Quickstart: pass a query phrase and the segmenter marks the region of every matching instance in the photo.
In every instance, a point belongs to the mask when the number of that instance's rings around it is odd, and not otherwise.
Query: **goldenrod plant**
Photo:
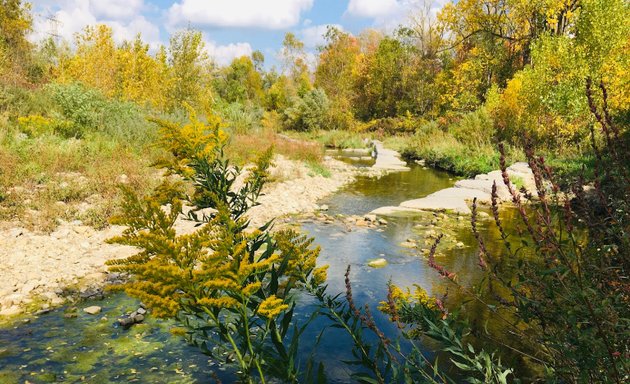
[[[127,189],[123,213],[112,221],[128,227],[121,236],[114,238],[110,242],[136,246],[140,251],[129,258],[110,262],[112,271],[129,273],[131,278],[121,289],[144,302],[156,316],[177,319],[181,327],[175,330],[216,360],[233,364],[241,382],[266,382],[268,377],[275,377],[288,382],[297,382],[301,369],[297,355],[297,342],[302,330],[293,321],[295,291],[305,288],[316,289],[326,279],[326,267],[315,267],[319,249],[309,247],[313,241],[289,229],[271,233],[271,221],[259,228],[251,228],[246,213],[254,206],[266,180],[271,158],[270,149],[263,154],[238,188],[235,183],[242,170],[230,164],[223,154],[227,138],[219,118],[210,114],[206,122],[201,121],[191,112],[190,123],[182,125],[156,120],[161,129],[161,143],[171,156],[160,163],[169,176],[178,176],[179,182],[166,181],[149,196],[141,197]],[[183,217],[198,224],[192,233],[180,234],[175,231],[176,220]],[[184,192],[183,183],[191,183],[192,193]]]

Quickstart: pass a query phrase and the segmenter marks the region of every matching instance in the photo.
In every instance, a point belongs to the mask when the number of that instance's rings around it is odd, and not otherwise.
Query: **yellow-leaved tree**
[[[75,35],[75,39],[76,51],[67,64],[67,69],[61,72],[63,82],[78,81],[86,85],[99,90],[105,95],[109,97],[115,96],[117,85],[117,71],[118,65],[116,51],[116,47],[113,38],[113,32],[110,26],[102,24],[94,26],[87,26],[82,32]]]
[[[163,107],[165,103],[165,93],[169,83],[168,73],[164,69],[159,60],[153,57],[149,53],[149,45],[144,43],[139,33],[133,41],[125,41],[117,50],[117,55],[116,60],[118,64],[117,73],[117,88],[116,92],[121,98],[135,102],[139,104],[148,104],[154,107]]]

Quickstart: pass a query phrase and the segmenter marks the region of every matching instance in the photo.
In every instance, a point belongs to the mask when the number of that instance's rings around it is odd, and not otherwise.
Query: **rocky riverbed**
[[[107,273],[105,261],[116,258],[124,258],[136,252],[133,248],[119,245],[107,244],[106,240],[121,233],[124,228],[119,226],[111,226],[103,230],[95,230],[79,221],[67,222],[60,220],[57,229],[49,234],[38,233],[23,228],[17,223],[3,223],[0,235],[0,316],[11,316],[26,311],[38,311],[60,305],[65,302],[70,291],[76,297],[83,297],[98,290],[108,279],[116,281],[119,277]],[[260,225],[273,218],[318,211],[323,209],[316,202],[352,181],[359,175],[379,176],[402,168],[396,154],[388,153],[388,157],[379,163],[379,167],[358,168],[331,158],[325,158],[324,165],[331,173],[330,178],[319,175],[302,163],[275,156],[271,176],[275,181],[266,186],[259,205],[251,210],[250,215],[253,225]],[[176,226],[178,232],[192,231],[192,223],[181,219]]]

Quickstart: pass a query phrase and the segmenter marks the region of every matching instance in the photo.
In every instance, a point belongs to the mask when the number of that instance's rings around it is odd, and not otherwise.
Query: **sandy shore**
[[[0,316],[9,316],[21,313],[27,309],[36,310],[60,305],[64,302],[65,290],[68,286],[82,287],[99,286],[109,278],[104,262],[111,259],[127,257],[136,251],[130,247],[108,244],[105,240],[123,232],[123,227],[114,226],[99,231],[75,221],[70,223],[62,222],[52,234],[38,234],[8,223],[3,223],[4,229],[0,231]],[[261,205],[252,209],[249,215],[254,225],[259,225],[273,218],[287,215],[312,212],[318,209],[317,201],[334,192],[352,181],[360,174],[376,176],[395,169],[360,169],[330,158],[325,159],[325,166],[332,172],[330,177],[316,175],[303,164],[277,156],[274,161],[275,165],[271,171],[276,182],[269,183],[264,190],[264,195],[260,199]],[[178,231],[186,231],[191,223],[183,221],[176,226]]]

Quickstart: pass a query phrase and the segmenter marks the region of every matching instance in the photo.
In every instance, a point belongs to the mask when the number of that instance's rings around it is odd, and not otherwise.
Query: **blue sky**
[[[355,34],[368,27],[387,31],[408,20],[410,15],[426,2],[422,0],[56,0],[33,0],[33,10],[35,14],[34,31],[31,38],[37,40],[54,31],[66,39],[71,40],[74,33],[91,24],[102,23],[110,25],[118,42],[133,38],[138,32],[153,48],[167,43],[171,32],[191,26],[202,31],[208,52],[219,64],[227,64],[235,57],[251,54],[252,50],[259,50],[265,54],[268,68],[275,63],[285,32],[293,32],[304,42],[309,52],[314,53],[316,46],[323,42],[322,35],[326,30],[326,25],[335,25],[344,30]],[[426,0],[434,12],[448,0]],[[51,16],[57,20],[56,27],[47,19]]]

